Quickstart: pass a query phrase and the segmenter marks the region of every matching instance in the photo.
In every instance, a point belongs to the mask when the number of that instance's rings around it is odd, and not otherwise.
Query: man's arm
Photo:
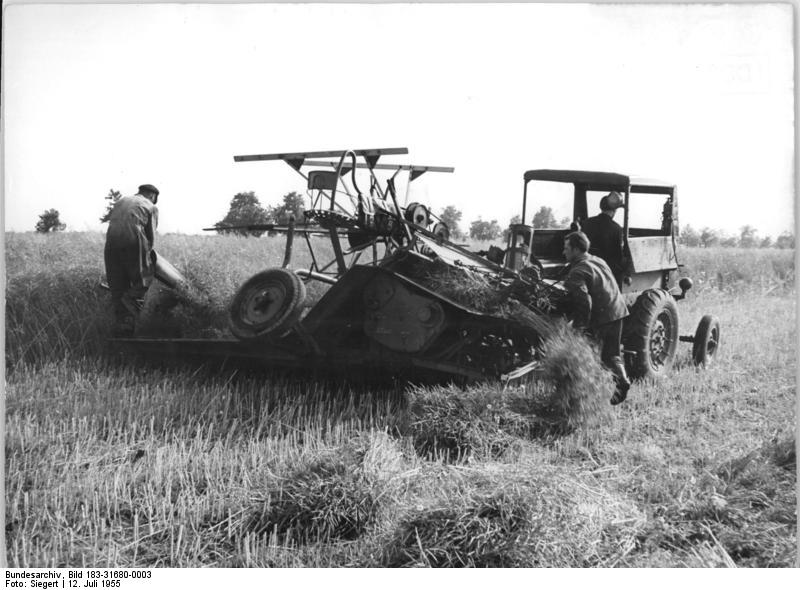
[[[154,246],[154,238],[155,232],[157,228],[158,222],[158,211],[157,207],[153,206],[151,213],[149,222],[145,229],[146,237],[152,250]]]
[[[621,276],[625,268],[623,242],[623,231],[621,227],[614,222],[609,245],[610,250],[606,261],[615,276]]]
[[[592,300],[588,288],[590,278],[584,270],[580,268],[572,268],[565,281],[564,286],[568,294],[570,311],[569,315],[572,320],[575,327],[587,327],[590,321],[592,306]]]

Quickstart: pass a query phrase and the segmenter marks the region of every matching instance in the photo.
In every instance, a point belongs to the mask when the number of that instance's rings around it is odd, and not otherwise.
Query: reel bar
[[[269,154],[239,155],[234,155],[234,161],[237,162],[279,160],[290,162],[299,160],[302,161],[308,158],[317,158],[340,157],[347,152],[354,152],[357,156],[361,156],[369,160],[373,160],[384,155],[408,155],[408,148],[379,148],[377,149],[343,150],[308,152],[285,153]]]
[[[412,174],[412,180],[418,177],[425,172],[454,173],[454,167],[432,166],[405,164],[376,164],[372,169],[387,170],[395,170],[410,171]],[[326,167],[336,168],[336,163],[326,161],[311,160],[303,162],[305,166]],[[355,167],[363,169],[369,168],[367,164],[359,163]],[[343,173],[347,171],[343,170]]]

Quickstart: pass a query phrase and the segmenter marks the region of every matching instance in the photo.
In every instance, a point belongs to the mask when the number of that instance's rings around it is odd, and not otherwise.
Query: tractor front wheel
[[[720,340],[720,324],[718,319],[712,315],[706,315],[702,317],[695,334],[692,357],[695,365],[707,367],[712,363],[718,349]]]
[[[302,310],[306,292],[304,283],[294,272],[280,268],[275,268],[253,275],[236,293],[230,309],[229,325],[234,336],[243,340],[255,340],[276,335],[280,335],[289,329],[299,317]]]
[[[625,319],[623,341],[625,349],[634,354],[626,357],[629,374],[634,378],[659,377],[668,371],[674,361],[678,340],[678,312],[674,298],[664,289],[648,289],[639,296],[631,309],[629,317]]]

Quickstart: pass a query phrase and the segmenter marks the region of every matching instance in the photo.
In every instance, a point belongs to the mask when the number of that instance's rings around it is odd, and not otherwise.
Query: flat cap
[[[145,192],[149,192],[157,196],[159,195],[159,191],[154,185],[148,184],[142,184],[144,185],[140,185],[138,189],[139,193]]]
[[[617,191],[613,191],[601,198],[600,205],[600,209],[604,211],[611,210],[615,210],[623,206],[623,201],[621,196]]]

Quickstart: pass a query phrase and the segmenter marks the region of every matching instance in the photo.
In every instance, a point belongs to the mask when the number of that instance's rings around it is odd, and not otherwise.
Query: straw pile
[[[227,323],[228,319],[226,305],[201,287],[186,284],[176,289],[171,289],[155,282],[148,292],[137,330],[137,336],[146,337],[218,338],[228,334]]]
[[[526,385],[524,395],[517,394],[509,406],[519,413],[536,415],[547,430],[560,433],[570,432],[578,428],[591,428],[597,426],[609,412],[609,401],[615,390],[612,374],[602,365],[597,349],[587,338],[562,321],[556,325],[553,332],[543,345],[540,365]]]
[[[492,458],[518,448],[518,439],[565,434],[580,429],[590,430],[600,425],[610,413],[609,400],[614,390],[613,378],[601,363],[597,351],[585,337],[564,323],[554,324],[553,333],[543,344],[539,365],[522,388],[501,389],[497,384],[483,383],[463,389],[454,386],[426,388],[420,387],[409,390],[407,418],[402,431],[411,438],[418,453],[423,456],[456,461],[471,457]]]
[[[455,386],[426,388],[422,387],[412,388],[407,392],[408,404],[405,423],[400,427],[401,433],[411,439],[415,449],[420,456],[430,459],[448,461],[497,458],[518,449],[521,437],[527,436],[533,428],[533,422],[530,417],[509,409],[507,393],[491,384],[479,384],[463,390]]]
[[[393,533],[383,547],[383,565],[393,567],[585,567],[613,563],[627,547],[632,546],[645,520],[634,504],[609,493],[587,477],[564,475],[559,467],[525,462],[509,464],[484,464],[480,470],[458,467],[445,467],[442,473],[432,473],[436,483],[411,507],[401,515]],[[608,544],[607,537],[612,531],[621,543]]]
[[[526,282],[516,279],[509,284],[503,284],[498,278],[477,273],[464,268],[455,267],[438,260],[435,260],[416,273],[412,278],[429,289],[453,301],[476,311],[511,320],[534,331],[541,336],[547,337],[553,331],[552,320],[546,315],[554,308],[554,292],[542,282]]]
[[[306,458],[284,479],[279,487],[270,491],[265,497],[255,502],[256,507],[243,522],[247,533],[276,535],[285,542],[302,544],[310,542],[337,540],[354,540],[362,536],[375,524],[383,520],[396,497],[392,492],[397,485],[396,475],[403,467],[404,463],[396,442],[384,434],[360,437],[338,447],[317,452]]]

